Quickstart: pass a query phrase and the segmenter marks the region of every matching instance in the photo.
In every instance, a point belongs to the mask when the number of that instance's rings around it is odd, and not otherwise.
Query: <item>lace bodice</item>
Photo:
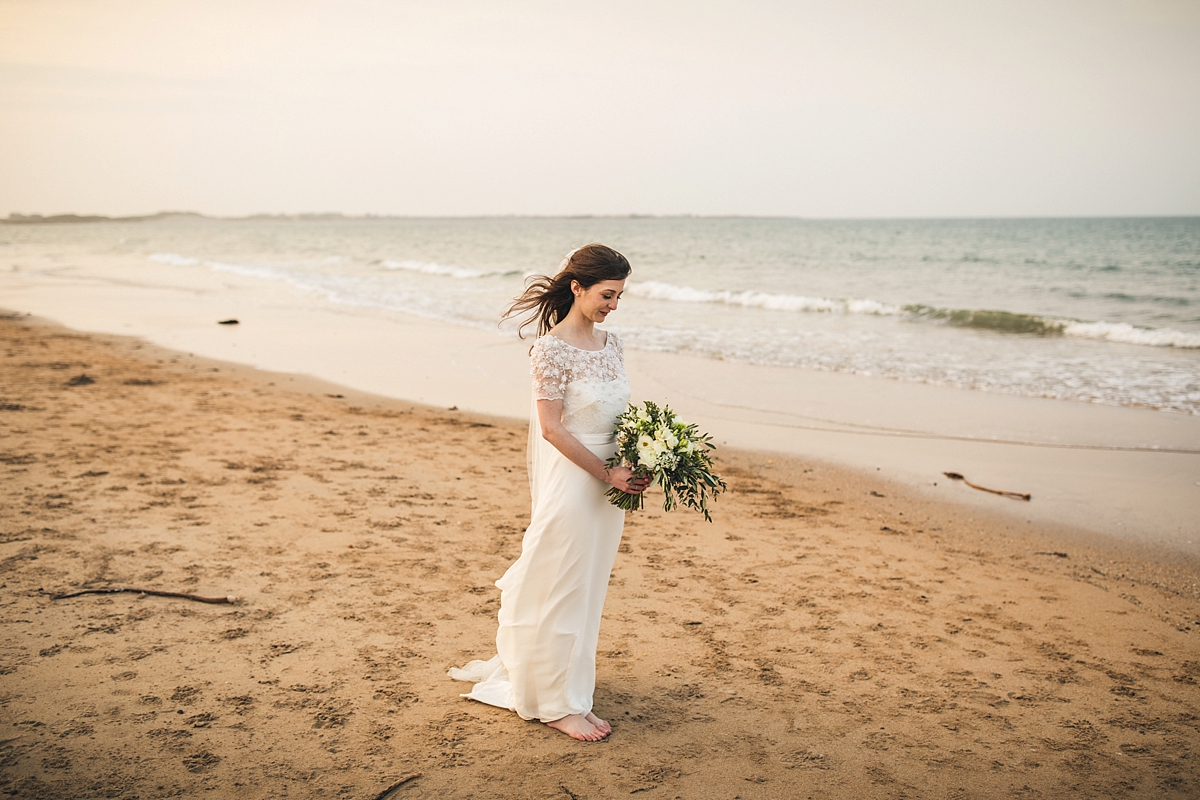
[[[627,407],[631,393],[623,362],[623,349],[619,338],[609,331],[604,349],[596,351],[581,350],[552,335],[543,335],[535,342],[531,354],[531,369],[534,399],[563,400],[563,425],[573,433],[612,433],[616,419]]]

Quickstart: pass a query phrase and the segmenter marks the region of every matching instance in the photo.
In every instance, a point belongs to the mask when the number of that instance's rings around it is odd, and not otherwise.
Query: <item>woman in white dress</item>
[[[452,678],[476,683],[465,697],[512,710],[525,719],[537,719],[577,740],[596,741],[608,736],[612,727],[592,712],[597,641],[605,594],[623,528],[624,514],[603,496],[611,486],[633,494],[644,490],[650,479],[635,477],[630,468],[604,466],[616,449],[613,431],[631,396],[619,338],[594,327],[616,309],[631,267],[625,257],[608,247],[593,243],[570,254],[554,277],[536,276],[504,317],[530,312],[520,327],[536,323],[538,336],[531,350],[534,408],[531,418],[528,458],[532,506],[531,520],[523,539],[521,556],[497,582],[501,595],[495,657],[449,671]]]

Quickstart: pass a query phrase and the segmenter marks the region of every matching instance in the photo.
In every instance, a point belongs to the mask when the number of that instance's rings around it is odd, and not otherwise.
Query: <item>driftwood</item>
[[[961,480],[968,486],[975,489],[1017,499],[1027,501],[1031,501],[1031,494],[992,489],[968,482],[962,474],[954,472],[943,472],[945,476],[953,480]]]
[[[206,597],[193,594],[176,592],[126,587],[110,587],[108,588],[86,589],[73,592],[51,595],[50,600],[59,600],[91,594],[104,594],[127,593],[165,597],[181,598],[209,604],[233,604],[238,599],[232,595],[221,597]]]
[[[392,784],[375,796],[374,800],[383,800],[395,790],[407,783],[417,779],[422,776],[420,773],[414,773],[400,779]]]

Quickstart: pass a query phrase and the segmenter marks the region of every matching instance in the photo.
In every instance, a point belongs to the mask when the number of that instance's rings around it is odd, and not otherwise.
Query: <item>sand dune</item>
[[[504,420],[386,400],[309,380],[196,359],[122,338],[83,335],[21,316],[0,320],[0,709],[0,790],[15,797],[374,797],[408,776],[388,797],[890,798],[895,797],[1194,797],[1200,783],[1200,609],[1194,571],[1099,548],[1080,533],[1016,523],[973,507],[942,504],[865,474],[750,452],[725,452],[721,465],[732,489],[716,503],[715,522],[652,510],[631,516],[613,576],[600,648],[596,710],[615,724],[610,741],[585,745],[493,708],[460,699],[447,667],[490,654],[499,592],[492,583],[517,555],[528,512],[523,426]],[[124,594],[50,600],[53,592],[122,585],[238,598],[233,605]]]

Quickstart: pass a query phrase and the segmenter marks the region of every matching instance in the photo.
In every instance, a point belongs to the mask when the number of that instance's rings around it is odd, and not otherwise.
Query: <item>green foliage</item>
[[[708,522],[712,521],[708,506],[710,499],[727,489],[727,485],[713,470],[711,435],[699,433],[696,425],[681,422],[669,408],[647,401],[641,407],[631,404],[617,420],[616,431],[618,450],[606,465],[610,468],[623,465],[632,468],[637,476],[651,476],[651,487],[660,486],[664,493],[664,511],[670,511],[679,505],[700,511]],[[644,494],[628,494],[614,487],[605,494],[613,504],[627,511],[641,510],[644,504]]]

